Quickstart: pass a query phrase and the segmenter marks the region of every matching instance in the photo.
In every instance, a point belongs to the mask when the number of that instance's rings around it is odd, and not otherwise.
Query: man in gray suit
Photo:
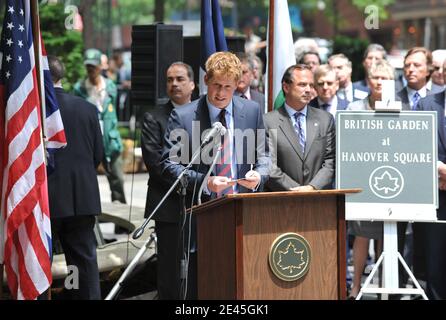
[[[238,53],[237,56],[242,64],[242,75],[236,89],[235,94],[236,95],[249,100],[256,102],[260,105],[260,109],[263,111],[265,107],[265,96],[261,93],[255,90],[250,89],[251,84],[254,79],[254,67],[255,67],[253,59],[249,57],[244,53]]]
[[[264,124],[270,135],[270,145],[273,163],[269,181],[267,182],[266,187],[273,191],[307,191],[331,188],[334,177],[335,153],[335,127],[333,115],[320,109],[308,107],[311,97],[311,91],[314,85],[313,75],[310,68],[305,65],[299,64],[289,67],[285,72],[282,79],[282,88],[285,95],[285,102],[282,107],[265,115]]]
[[[397,93],[397,100],[402,101],[402,110],[416,110],[417,105],[419,100],[431,94],[426,85],[430,78],[432,71],[432,55],[431,51],[423,47],[414,47],[408,51],[404,59],[404,76],[407,81],[407,86]]]

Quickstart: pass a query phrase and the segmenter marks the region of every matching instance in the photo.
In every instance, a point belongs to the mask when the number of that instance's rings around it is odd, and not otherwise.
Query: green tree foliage
[[[369,43],[367,40],[352,38],[345,36],[338,36],[334,38],[333,47],[333,54],[343,53],[347,56],[354,66],[362,66],[363,54]],[[353,68],[352,81],[356,81],[364,78],[365,76],[363,68]]]
[[[65,27],[65,20],[67,16],[64,12],[64,4],[46,4],[40,6],[40,20],[42,37],[48,54],[58,56],[64,63],[66,70],[64,82],[64,86],[66,90],[70,91],[76,81],[84,77],[86,73],[85,69],[83,66],[83,52],[84,50],[81,33],[77,31],[69,30]]]
[[[136,24],[145,24],[154,22],[153,16],[154,4],[154,0],[120,0],[118,6],[112,10],[113,20],[113,24],[117,25]]]
[[[376,6],[379,10],[379,17],[382,19],[387,19],[389,16],[389,12],[385,9],[389,6],[395,2],[395,0],[372,0],[374,1],[366,0],[352,0],[352,4],[356,6],[359,10],[363,11],[366,7],[371,5]]]

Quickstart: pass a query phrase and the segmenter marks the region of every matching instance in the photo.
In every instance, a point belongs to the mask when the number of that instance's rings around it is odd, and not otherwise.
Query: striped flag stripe
[[[20,277],[19,278],[19,285],[21,289],[24,299],[33,299],[38,296],[39,293],[36,288],[31,278],[26,269],[27,262],[25,259],[20,243],[20,239],[19,234],[20,230],[16,230],[19,231],[14,234],[14,241],[13,250],[15,250],[17,254],[18,262],[18,269]]]
[[[36,287],[39,291],[43,291],[48,287],[51,276],[51,269],[50,260],[43,258],[47,252],[45,246],[42,242],[39,231],[37,229],[37,223],[32,214],[19,229],[20,244],[21,243],[23,252],[25,252],[26,261],[31,263],[26,263],[26,268]]]
[[[43,158],[43,153],[41,148],[37,148],[32,156],[33,161],[31,163],[29,167],[26,171],[14,184],[9,195],[7,202],[7,229],[8,235],[11,235],[18,226],[28,215],[32,214],[32,211],[38,198],[38,188],[41,185],[36,185],[36,181],[40,181],[46,177],[38,176],[38,168],[44,165]]]
[[[31,136],[34,131],[39,128],[39,121],[38,117],[37,110],[34,108],[29,115],[24,124],[23,129],[19,131],[12,140],[9,146],[9,157],[8,162],[9,168],[13,162],[25,151],[28,144],[28,137]],[[13,134],[10,135],[14,136]]]
[[[21,111],[23,104],[24,100],[29,96],[29,94],[33,92],[33,87],[35,84],[33,81],[33,72],[29,72],[17,90],[13,92],[7,102],[6,115],[6,121],[10,121],[13,116],[19,111]]]
[[[51,242],[48,241],[48,235],[51,235],[51,230],[49,218],[43,213],[39,202],[39,205],[38,203],[33,211],[34,218],[38,223],[41,227],[37,229],[38,232],[43,245],[44,245],[46,252],[50,252],[51,247],[50,244]]]

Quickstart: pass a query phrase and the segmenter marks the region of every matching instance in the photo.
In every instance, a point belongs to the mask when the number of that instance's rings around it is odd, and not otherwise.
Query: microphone
[[[212,128],[207,134],[203,140],[201,146],[203,146],[208,143],[211,139],[212,138],[218,134],[223,135],[226,133],[226,129],[222,124],[221,122],[215,122],[212,126]]]

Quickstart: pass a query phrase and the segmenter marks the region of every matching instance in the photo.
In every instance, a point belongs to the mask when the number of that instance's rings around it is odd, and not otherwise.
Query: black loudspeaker
[[[131,48],[132,60],[132,79],[131,101],[133,106],[138,108],[137,119],[146,110],[157,105],[165,104],[169,99],[166,92],[166,69],[174,62],[179,61],[183,61],[183,33],[181,25],[175,25],[154,24],[154,25],[132,26],[132,44]]]
[[[196,86],[192,99],[198,98],[199,76],[201,43],[200,42],[201,37],[197,36],[188,36],[184,38],[183,46],[184,44],[184,59],[183,61],[191,66],[194,72],[194,79]],[[245,38],[244,36],[232,36],[230,37],[226,37],[228,48],[229,51],[234,53],[239,52],[244,52]]]

